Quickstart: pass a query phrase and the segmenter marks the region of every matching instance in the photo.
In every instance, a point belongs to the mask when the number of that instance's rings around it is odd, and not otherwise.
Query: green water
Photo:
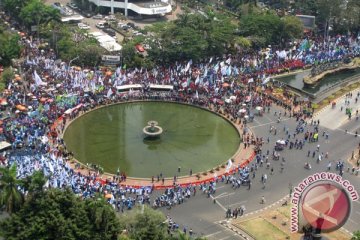
[[[276,80],[283,82],[290,86],[303,91],[313,94],[315,94],[322,91],[347,78],[360,74],[360,68],[356,69],[357,70],[338,73],[325,76],[324,79],[323,79],[313,86],[305,86],[303,80],[303,78],[309,74],[310,70],[290,75],[281,77],[275,77]]]
[[[177,174],[177,168],[181,166],[181,175],[188,175],[191,168],[194,173],[207,170],[227,161],[236,151],[240,143],[240,139],[237,131],[232,125],[222,118],[208,111],[199,108],[181,104],[160,102],[139,102],[121,104],[105,107],[91,112],[77,119],[67,128],[64,137],[68,149],[73,152],[78,160],[84,163],[91,163],[100,164],[106,172],[115,173],[119,169],[126,172],[128,176],[137,177],[151,177],[161,173],[168,178]],[[149,120],[155,120],[164,131],[159,139],[149,141],[144,139],[143,129]]]

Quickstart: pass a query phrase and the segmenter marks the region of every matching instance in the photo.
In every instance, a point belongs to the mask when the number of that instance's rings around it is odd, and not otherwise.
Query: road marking
[[[207,238],[215,235],[217,235],[218,233],[222,233],[224,231],[220,231],[210,234],[207,235],[203,237]]]
[[[228,210],[218,201],[216,201],[216,204],[219,206],[226,212]],[[214,200],[215,200],[214,196],[210,195],[210,197]]]
[[[251,129],[264,126],[271,124],[278,123],[277,121],[273,121],[266,123],[257,125],[255,126],[250,127]],[[291,118],[286,118],[284,119],[283,119],[279,122],[283,122],[288,120]]]
[[[235,194],[235,192],[233,192],[226,195],[224,195],[221,194],[213,199],[217,199],[230,196]],[[224,193],[226,194],[228,192]]]
[[[236,205],[240,205],[245,203],[248,201],[242,201],[240,202],[228,205],[228,207],[231,207]]]
[[[349,220],[356,225],[358,225],[358,223],[350,218],[347,220]]]
[[[228,193],[226,192],[219,194],[218,196],[214,197],[215,199],[224,195]]]
[[[238,236],[235,234],[234,235],[225,237],[218,240],[224,240],[234,236]]]

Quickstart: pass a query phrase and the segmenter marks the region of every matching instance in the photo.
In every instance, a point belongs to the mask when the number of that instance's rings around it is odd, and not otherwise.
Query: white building
[[[125,15],[126,16],[128,16],[128,10],[130,10],[140,15],[149,15],[147,16],[156,15],[163,15],[171,12],[172,8],[170,2],[167,0],[158,1],[154,2],[147,2],[136,0],[90,0],[88,1],[92,3],[99,7],[109,7],[112,14],[114,14],[114,10],[118,8],[119,9],[124,9]]]

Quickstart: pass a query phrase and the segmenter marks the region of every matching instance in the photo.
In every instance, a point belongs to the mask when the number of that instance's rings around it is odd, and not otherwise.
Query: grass
[[[240,227],[257,239],[262,240],[277,240],[286,239],[288,235],[266,220],[262,218],[258,217],[258,218],[253,219],[239,223]]]
[[[296,240],[301,239],[302,235],[301,233],[290,233],[290,221],[291,215],[290,211],[291,205],[290,203],[289,205],[276,208],[272,210],[268,210],[262,213],[261,216],[254,218],[248,220],[235,222],[234,225],[239,227],[247,232],[251,235],[257,240],[278,240],[285,239]],[[348,234],[340,230],[336,230],[338,231],[323,234],[327,239],[332,240],[350,240],[351,236]],[[284,222],[288,223],[285,225],[281,224]],[[273,217],[276,216],[276,218]]]

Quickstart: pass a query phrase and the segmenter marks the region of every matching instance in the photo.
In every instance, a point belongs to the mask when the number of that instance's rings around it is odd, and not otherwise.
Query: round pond
[[[105,172],[114,173],[119,170],[132,177],[147,177],[156,176],[161,173],[166,177],[171,177],[175,175],[188,175],[191,168],[194,173],[208,170],[220,164],[224,163],[236,153],[240,143],[240,138],[238,132],[233,125],[221,117],[209,111],[196,107],[182,104],[163,102],[133,102],[107,106],[90,112],[74,120],[68,127],[64,135],[64,139],[68,149],[74,153],[76,159],[83,163],[89,163],[98,164],[104,168]],[[142,130],[150,120],[156,120],[163,131],[159,139],[146,139]],[[177,173],[179,167],[181,168],[181,172]]]

